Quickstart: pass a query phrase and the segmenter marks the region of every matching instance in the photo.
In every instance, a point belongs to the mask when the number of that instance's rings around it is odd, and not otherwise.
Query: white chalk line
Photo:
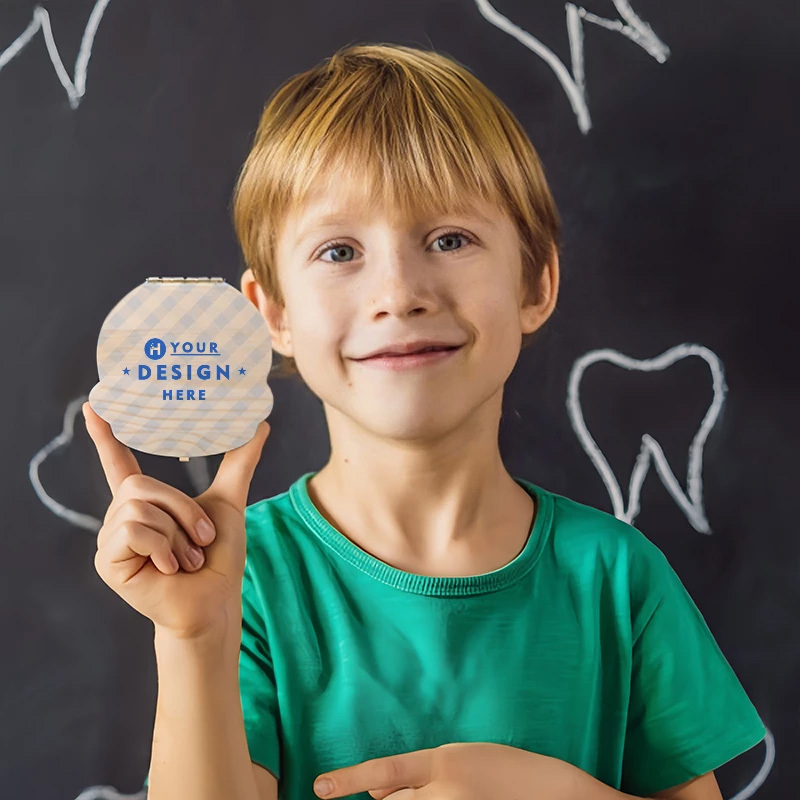
[[[35,492],[44,505],[56,515],[78,527],[97,532],[102,526],[102,521],[90,515],[75,511],[63,505],[48,494],[42,485],[39,474],[39,467],[50,454],[59,448],[67,446],[73,439],[74,421],[76,414],[81,413],[81,406],[87,400],[89,396],[81,396],[68,404],[63,417],[62,431],[35,454],[29,463],[29,478]]]
[[[614,515],[631,524],[640,511],[640,493],[642,484],[652,461],[666,489],[674,498],[692,526],[701,533],[710,533],[710,527],[704,510],[702,492],[702,458],[705,441],[719,414],[726,390],[722,366],[718,357],[706,347],[694,344],[680,344],[654,358],[641,360],[629,357],[613,349],[605,349],[590,351],[575,362],[569,376],[566,406],[572,425],[581,444],[599,473],[609,493]],[[694,355],[699,356],[708,363],[712,376],[713,399],[690,445],[687,472],[687,494],[683,491],[672,471],[659,443],[647,433],[642,435],[642,446],[636,460],[629,484],[627,509],[617,480],[606,459],[585,424],[579,396],[579,388],[584,372],[592,364],[605,360],[630,370],[647,371],[662,370],[679,360]]]
[[[654,33],[651,27],[636,14],[627,0],[614,0],[614,5],[625,22],[599,17],[572,3],[566,3],[566,24],[570,48],[572,74],[554,52],[538,39],[500,13],[486,0],[474,0],[479,12],[492,24],[515,38],[537,55],[551,68],[563,87],[577,120],[580,131],[586,135],[592,126],[588,103],[585,77],[583,21],[589,22],[625,36],[638,45],[660,63],[664,63],[670,55],[669,47]]]
[[[615,516],[631,524],[640,511],[640,491],[651,460],[655,463],[656,470],[665,487],[697,531],[707,534],[712,533],[704,510],[702,494],[702,460],[705,441],[720,412],[727,389],[721,360],[709,349],[701,345],[684,343],[676,346],[651,359],[635,359],[609,348],[591,351],[577,359],[570,372],[566,405],[573,428],[581,444],[598,471],[608,491]],[[630,370],[647,371],[663,370],[677,361],[690,356],[698,356],[708,363],[712,377],[713,399],[690,445],[687,472],[687,497],[673,473],[659,443],[647,433],[642,435],[642,445],[630,478],[627,509],[617,480],[605,457],[586,426],[580,401],[579,390],[583,374],[591,364],[607,361]],[[772,769],[775,757],[775,741],[768,728],[765,738],[765,754],[762,766],[747,786],[730,800],[748,800],[764,782]]]
[[[76,109],[85,93],[86,77],[93,43],[99,24],[109,0],[97,0],[87,22],[76,59],[74,73],[74,82],[70,78],[65,68],[55,41],[48,11],[41,4],[34,7],[32,19],[26,28],[0,55],[0,70],[22,51],[40,29],[42,32],[50,59],[59,80],[66,91],[72,108]]]
[[[121,793],[111,786],[92,786],[82,791],[74,800],[146,800],[148,792],[144,789],[134,794],[125,794]]]
[[[29,479],[36,494],[44,505],[57,516],[78,527],[97,532],[102,526],[102,521],[90,515],[75,511],[65,506],[54,498],[45,490],[39,475],[40,466],[52,452],[70,444],[74,437],[74,422],[77,415],[82,415],[81,406],[89,399],[86,394],[69,402],[63,415],[62,431],[37,452],[29,462]],[[207,458],[194,458],[184,463],[197,496],[207,489],[211,482]]]
[[[761,767],[751,781],[741,790],[729,800],[747,800],[754,795],[757,790],[764,784],[773,767],[775,759],[775,740],[771,732],[767,727],[765,739],[763,741],[765,745],[765,756]]]
[[[639,46],[660,63],[665,63],[671,51],[646,22],[636,14],[627,0],[612,0],[622,20],[600,17],[571,2],[565,4],[567,29],[570,51],[572,74],[554,52],[531,34],[500,13],[486,0],[474,0],[482,16],[492,24],[515,38],[545,61],[553,71],[563,87],[578,121],[579,128],[585,135],[591,127],[586,88],[583,25],[585,21],[622,35]],[[48,11],[41,5],[35,6],[31,22],[26,28],[0,55],[0,70],[24,49],[38,31],[42,31],[51,62],[58,77],[68,96],[71,107],[76,109],[85,93],[86,78],[93,42],[104,12],[110,0],[97,0],[86,25],[76,60],[73,81],[67,73],[55,41]]]

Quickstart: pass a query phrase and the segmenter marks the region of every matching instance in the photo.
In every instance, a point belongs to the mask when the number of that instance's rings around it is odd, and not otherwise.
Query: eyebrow
[[[315,218],[313,226],[302,230],[295,240],[295,247],[307,238],[318,231],[328,226],[346,224],[350,218],[344,214],[329,214],[321,217]],[[454,216],[461,216],[479,221],[491,228],[496,228],[495,222],[475,209],[471,209],[461,214],[456,213]],[[446,216],[445,213],[439,216]]]
[[[348,221],[348,217],[341,214],[330,214],[314,219],[314,226],[301,230],[295,241],[295,245],[298,245],[308,237],[324,227],[335,225],[343,224]]]

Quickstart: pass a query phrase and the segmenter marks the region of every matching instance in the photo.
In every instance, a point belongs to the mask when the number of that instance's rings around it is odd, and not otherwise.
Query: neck
[[[467,574],[478,574],[475,564],[502,566],[515,556],[528,538],[534,509],[532,499],[505,469],[498,447],[500,395],[457,426],[430,436],[431,424],[426,435],[400,439],[377,436],[360,428],[338,411],[326,406],[332,444],[330,460],[308,483],[309,494],[315,505],[334,527],[366,551],[391,564],[439,565],[460,563]]]

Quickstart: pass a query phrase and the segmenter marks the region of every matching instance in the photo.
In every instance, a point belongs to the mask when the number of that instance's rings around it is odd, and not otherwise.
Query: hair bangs
[[[286,187],[286,194],[280,198],[280,205],[291,213],[309,205],[318,194],[337,193],[344,205],[378,208],[402,219],[411,219],[442,214],[470,212],[476,197],[491,203],[507,206],[492,179],[493,171],[478,142],[468,135],[468,126],[462,125],[466,135],[453,136],[449,128],[440,124],[436,115],[428,113],[407,114],[406,110],[413,102],[398,86],[399,102],[380,101],[364,92],[353,92],[337,109],[337,114],[325,114],[322,109],[317,110],[318,118],[327,121],[326,128],[309,125],[294,144],[294,157],[288,161],[279,185]]]

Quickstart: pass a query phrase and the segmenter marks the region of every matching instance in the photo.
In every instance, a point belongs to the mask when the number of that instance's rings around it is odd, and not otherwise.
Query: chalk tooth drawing
[[[94,39],[104,12],[110,0],[97,0],[91,12],[81,42],[75,64],[74,81],[69,76],[61,59],[53,34],[49,14],[43,6],[35,5],[31,21],[23,32],[4,51],[0,52],[0,72],[30,42],[40,29],[42,32],[50,59],[57,76],[67,93],[71,107],[76,110],[85,92],[86,75]]]
[[[81,407],[88,399],[88,395],[83,395],[69,402],[66,408],[63,419],[62,431],[35,454],[29,463],[29,479],[37,496],[45,506],[56,515],[79,527],[96,532],[102,527],[102,521],[90,515],[73,510],[54,499],[44,488],[39,475],[39,468],[49,455],[56,450],[69,445],[74,435],[74,422],[77,415],[82,415]],[[185,464],[195,495],[199,495],[208,488],[211,482],[207,458],[192,458]]]
[[[631,524],[640,511],[640,493],[643,482],[652,461],[662,482],[686,516],[691,525],[699,532],[709,534],[711,530],[704,509],[702,493],[702,458],[705,441],[720,412],[727,389],[720,359],[709,348],[694,344],[680,344],[654,358],[641,360],[629,357],[612,349],[592,350],[576,361],[570,372],[566,405],[571,423],[581,444],[595,466],[607,488],[612,503],[614,515]],[[690,445],[687,472],[687,493],[684,492],[674,475],[659,443],[649,434],[642,434],[642,445],[630,478],[627,509],[617,480],[606,459],[585,424],[579,396],[580,383],[585,371],[591,364],[607,361],[630,370],[649,371],[661,370],[688,356],[699,356],[708,363],[712,378],[713,399]]]
[[[598,16],[572,3],[566,3],[566,24],[571,56],[572,74],[553,51],[531,34],[500,13],[486,0],[475,0],[478,10],[489,22],[515,38],[541,58],[552,70],[561,83],[576,116],[580,131],[586,134],[592,126],[587,97],[584,61],[584,39],[583,22],[586,21],[623,35],[641,47],[659,63],[664,63],[670,55],[669,47],[657,36],[649,25],[636,14],[627,0],[614,0],[614,5],[622,19],[609,19]]]
[[[577,359],[570,372],[566,405],[571,423],[581,444],[597,469],[607,488],[615,516],[631,524],[639,512],[641,487],[652,459],[664,486],[677,502],[691,524],[698,532],[710,534],[711,530],[704,510],[702,496],[702,458],[705,441],[721,410],[727,388],[720,359],[709,349],[701,345],[684,343],[676,346],[651,359],[635,359],[609,348],[591,351]],[[678,361],[689,356],[699,356],[708,363],[712,378],[713,399],[690,445],[687,472],[688,498],[681,488],[670,467],[661,447],[655,439],[647,434],[642,434],[642,445],[630,478],[627,510],[616,478],[601,450],[589,432],[584,420],[579,391],[583,374],[591,364],[607,361],[630,370],[649,371],[663,370]],[[763,764],[750,783],[729,800],[748,800],[764,782],[771,771],[775,757],[775,746],[773,734],[768,729],[764,740],[765,754]]]

